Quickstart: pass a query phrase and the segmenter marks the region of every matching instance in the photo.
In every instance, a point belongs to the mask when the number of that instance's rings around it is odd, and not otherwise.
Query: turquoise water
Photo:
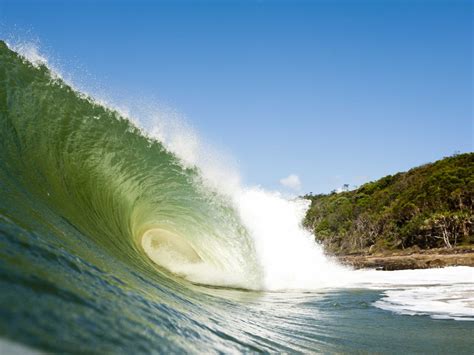
[[[57,352],[167,353],[269,352],[438,352],[473,353],[474,322],[432,318],[440,312],[416,312],[409,316],[375,306],[386,297],[386,290],[380,286],[327,287],[323,289],[264,291],[269,267],[260,257],[257,243],[230,198],[204,185],[198,168],[186,167],[177,156],[117,113],[74,91],[44,66],[30,64],[0,41],[0,334],[3,339],[35,349]],[[464,292],[472,282],[472,270],[453,270],[469,277],[460,283]],[[468,320],[471,314],[461,310],[457,318]],[[289,270],[294,260],[281,260]]]

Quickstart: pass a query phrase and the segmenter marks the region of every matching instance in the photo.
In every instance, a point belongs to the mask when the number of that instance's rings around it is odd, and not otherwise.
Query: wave
[[[188,133],[177,130],[171,135],[159,125],[146,129],[135,124],[139,119],[128,117],[71,87],[55,72],[50,70],[44,57],[26,46],[20,48],[21,55],[9,50],[3,42],[1,48],[3,94],[2,161],[13,185],[28,190],[34,198],[46,204],[92,240],[126,261],[143,264],[150,261],[195,283],[255,289],[276,289],[325,286],[329,281],[329,269],[342,269],[326,258],[310,233],[302,228],[301,219],[308,205],[302,200],[289,201],[274,193],[269,193],[257,188],[245,188],[223,172],[226,168],[218,169],[194,157],[201,146],[190,139]]]
[[[404,295],[396,292],[421,285],[411,283],[417,274],[353,271],[338,264],[324,253],[310,232],[302,227],[301,223],[309,203],[300,199],[287,199],[275,192],[269,192],[257,187],[244,187],[225,162],[216,162],[215,156],[199,142],[196,135],[182,125],[160,120],[149,126],[138,124],[146,120],[120,111],[75,89],[63,79],[38,52],[25,45],[10,49],[5,42],[0,42],[0,186],[4,199],[0,203],[1,226],[11,225],[13,230],[29,229],[38,232],[59,250],[68,250],[67,256],[47,257],[65,263],[72,263],[69,258],[76,258],[93,269],[99,265],[110,271],[111,266],[104,266],[104,258],[126,265],[128,271],[120,277],[126,280],[129,274],[158,283],[173,282],[173,291],[178,287],[192,288],[189,283],[257,290],[317,290],[323,288],[399,288],[389,292],[375,306],[394,310]],[[465,286],[466,271],[449,273],[449,282]],[[460,309],[447,315],[459,318],[468,311],[465,305]],[[46,249],[28,244],[29,248],[42,255],[49,255]],[[408,309],[422,309],[422,304],[418,303]]]
[[[116,111],[101,105],[91,98],[74,90],[42,63],[28,61],[0,43],[2,89],[0,94],[2,115],[1,150],[2,178],[13,188],[27,192],[29,198],[46,205],[94,242],[102,246],[115,256],[131,263],[147,264],[150,258],[143,258],[144,253],[159,264],[196,282],[212,283],[217,281],[183,270],[198,265],[214,270],[220,285],[225,280],[232,280],[229,285],[251,287],[260,284],[253,247],[247,234],[226,197],[204,186],[197,168],[184,166],[177,156]],[[161,263],[161,258],[156,259],[156,248],[174,262]],[[196,254],[195,258],[185,258],[183,245]],[[149,242],[151,233],[157,238],[162,235],[161,243]],[[171,242],[170,235],[179,236],[181,243]],[[184,258],[173,258],[178,253]]]

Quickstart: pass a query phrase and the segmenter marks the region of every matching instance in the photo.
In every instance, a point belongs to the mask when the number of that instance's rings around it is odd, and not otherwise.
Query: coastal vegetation
[[[456,249],[460,247],[472,247],[474,243],[474,153],[454,155],[435,162],[411,169],[407,172],[386,176],[376,181],[367,183],[351,191],[347,190],[340,192],[333,191],[329,194],[309,194],[303,197],[310,200],[311,204],[304,221],[305,226],[314,232],[316,240],[322,243],[328,252],[339,255],[376,253],[409,249],[424,249],[439,248]]]

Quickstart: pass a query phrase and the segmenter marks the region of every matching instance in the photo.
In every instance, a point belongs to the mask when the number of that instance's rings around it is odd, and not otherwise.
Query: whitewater
[[[474,271],[468,267],[398,271],[352,270],[329,257],[302,223],[309,202],[241,184],[237,170],[228,159],[205,144],[184,121],[141,106],[137,111],[121,107],[75,88],[34,46],[26,44],[6,45],[0,44],[1,179],[0,226],[0,279],[3,291],[0,297],[0,332],[7,341],[47,351],[177,352],[334,351],[396,351],[407,347],[413,351],[453,349],[448,340],[456,340],[455,349],[461,353],[471,351],[474,314]],[[425,330],[417,339],[411,338],[422,326]],[[370,329],[370,340],[362,329]]]

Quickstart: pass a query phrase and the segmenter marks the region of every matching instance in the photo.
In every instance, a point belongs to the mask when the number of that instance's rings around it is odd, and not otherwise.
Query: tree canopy
[[[474,244],[474,219],[473,215],[474,195],[474,153],[453,155],[433,163],[414,168],[406,172],[384,177],[376,181],[367,183],[354,190],[335,193],[303,196],[312,201],[304,222],[305,226],[313,231],[317,240],[323,243],[330,252],[341,254],[392,249],[403,249],[416,246],[422,249]]]

